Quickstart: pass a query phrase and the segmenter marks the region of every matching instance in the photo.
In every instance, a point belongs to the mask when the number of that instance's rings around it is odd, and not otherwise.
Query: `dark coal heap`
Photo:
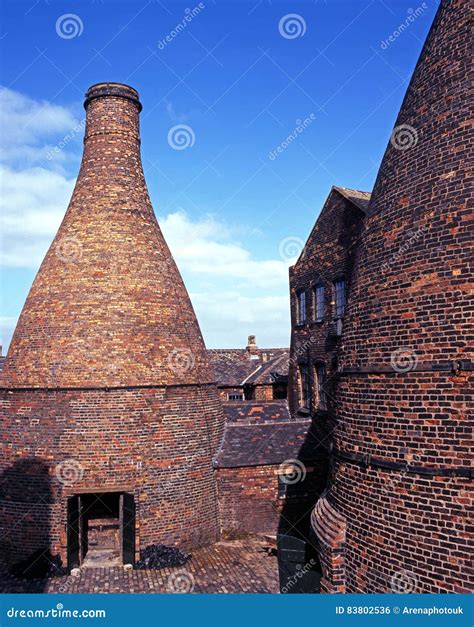
[[[175,547],[170,547],[163,545],[150,545],[140,552],[140,560],[135,565],[135,569],[154,569],[156,570],[167,567],[180,566],[188,562],[191,557],[191,555],[184,552]]]
[[[67,568],[62,566],[62,561],[59,555],[53,556],[49,549],[40,549],[32,554],[26,559],[12,566],[10,573],[16,578],[29,580],[50,578],[63,576],[68,573]]]

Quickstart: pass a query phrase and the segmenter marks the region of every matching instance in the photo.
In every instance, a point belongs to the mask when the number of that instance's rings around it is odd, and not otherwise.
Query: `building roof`
[[[264,403],[252,402],[240,402],[224,403],[224,412],[227,418],[223,442],[214,461],[214,466],[218,468],[230,468],[235,467],[279,464],[286,460],[295,459],[310,461],[316,458],[319,453],[318,441],[313,432],[311,420],[291,420],[288,408],[287,401],[273,401]]]
[[[273,400],[271,401],[240,401],[224,402],[223,404],[227,423],[247,425],[268,423],[273,424],[277,422],[282,422],[290,420],[288,404],[286,400]]]
[[[359,208],[365,213],[369,205],[371,194],[370,192],[361,191],[342,187],[334,186],[333,189],[338,191],[342,195],[354,204]]]
[[[207,351],[209,360],[214,368],[217,382],[219,386],[242,386],[246,383],[263,384],[273,383],[273,374],[280,376],[287,376],[288,370],[289,349],[283,348],[270,348],[268,349],[257,349],[251,353],[246,349],[211,349]]]
[[[288,376],[289,364],[289,352],[286,351],[278,355],[259,365],[259,366],[247,379],[244,383],[261,384],[269,384],[274,382],[281,378]]]

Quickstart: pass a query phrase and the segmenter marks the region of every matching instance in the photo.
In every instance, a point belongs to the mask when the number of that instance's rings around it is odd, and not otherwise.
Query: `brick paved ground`
[[[268,554],[265,549],[269,544],[257,539],[245,539],[218,543],[210,547],[194,551],[191,560],[184,566],[153,571],[149,570],[126,570],[122,567],[89,569],[82,569],[78,577],[68,576],[45,580],[38,580],[27,582],[18,580],[8,575],[0,577],[0,592],[95,593],[166,593],[178,591],[200,593],[278,593],[278,572],[276,556]]]

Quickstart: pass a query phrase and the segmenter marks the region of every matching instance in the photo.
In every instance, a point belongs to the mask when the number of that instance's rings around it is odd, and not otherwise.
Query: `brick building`
[[[324,495],[318,500],[312,514],[312,529],[322,565],[321,592],[464,592],[473,588],[467,553],[469,540],[468,513],[472,501],[471,476],[472,425],[469,421],[471,364],[469,319],[474,308],[470,299],[472,251],[468,208],[472,193],[468,188],[468,168],[473,159],[473,138],[466,98],[469,70],[470,14],[463,0],[451,0],[442,2],[412,78],[389,143],[369,202],[352,203],[349,191],[333,190],[298,262],[290,273],[293,323],[290,365],[290,403],[295,415],[312,415],[314,431],[329,445],[330,470]],[[327,225],[332,212],[335,225],[333,239]]]
[[[261,401],[287,399],[289,349],[283,348],[275,348],[261,349],[257,346],[255,336],[251,334],[248,338],[248,343],[246,349],[208,349],[209,360],[214,369],[220,396],[223,401],[257,400]]]
[[[233,536],[264,532],[275,537],[281,525],[282,516],[297,518],[301,508],[308,510],[308,503],[321,476],[321,469],[318,465],[319,453],[315,438],[308,442],[307,435],[311,428],[311,424],[307,417],[291,419],[286,400],[274,401],[245,401],[224,403],[224,411],[226,418],[225,435],[214,461],[218,486],[221,526],[224,534]],[[305,467],[303,481],[298,481],[297,491],[288,505],[287,498],[293,483],[293,474],[299,470],[292,465],[296,458],[303,460]]]

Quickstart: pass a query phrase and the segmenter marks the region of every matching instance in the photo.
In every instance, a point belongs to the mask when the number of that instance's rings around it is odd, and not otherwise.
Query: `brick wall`
[[[216,541],[219,535],[216,489],[211,460],[221,438],[221,408],[212,386],[197,388],[156,388],[93,390],[23,391],[2,391],[0,434],[3,445],[0,468],[3,491],[0,503],[0,518],[6,551],[14,556],[28,554],[39,548],[37,541],[50,537],[53,550],[66,558],[66,498],[73,494],[103,491],[127,491],[134,494],[137,508],[136,529],[137,549],[153,543],[175,544],[191,548]]]
[[[278,528],[282,501],[278,497],[278,478],[277,473],[279,465],[275,465],[237,468],[221,468],[216,471],[217,477],[221,523],[223,535],[234,535],[249,532],[265,532],[276,535]]]
[[[290,356],[289,385],[289,401],[292,415],[309,414],[313,416],[321,439],[327,439],[327,446],[335,420],[334,395],[333,391],[338,364],[339,338],[333,334],[335,316],[334,305],[333,283],[338,278],[344,278],[350,291],[355,252],[365,216],[362,210],[338,191],[333,188],[310,235],[300,259],[290,270],[290,289],[292,330]],[[298,376],[299,364],[306,364],[309,369],[311,384],[311,400],[308,412],[301,409]],[[326,367],[327,383],[325,387],[327,398],[327,411],[320,411],[316,401],[316,379],[314,366],[322,362]],[[313,290],[316,285],[323,285],[325,289],[325,307],[323,320],[317,323]],[[296,311],[297,295],[302,289],[306,292],[307,321],[303,324],[298,324]]]
[[[138,93],[128,86],[107,83],[93,86],[86,95],[87,121],[84,153],[79,175],[67,213],[36,277],[20,317],[0,381],[2,406],[0,471],[2,478],[0,512],[3,544],[13,559],[49,544],[66,559],[66,498],[73,494],[104,490],[133,492],[137,509],[136,542],[138,549],[155,542],[191,547],[213,542],[219,537],[217,489],[211,460],[221,442],[224,423],[222,409],[197,321],[180,274],[159,229],[147,191],[140,159]],[[24,491],[25,482],[38,489]],[[77,477],[70,486],[67,477]]]
[[[466,592],[473,584],[467,562],[468,514],[472,499],[472,484],[468,480],[472,441],[472,425],[469,418],[471,361],[469,317],[474,309],[468,286],[472,276],[468,210],[471,193],[467,188],[467,167],[473,160],[473,136],[465,104],[470,54],[470,17],[465,1],[443,1],[414,73],[377,178],[354,271],[347,315],[344,323],[337,400],[338,421],[335,435],[334,464],[327,501],[347,522],[344,550],[345,592],[389,592],[402,585],[414,592]],[[337,578],[335,572],[325,572],[329,589]]]

